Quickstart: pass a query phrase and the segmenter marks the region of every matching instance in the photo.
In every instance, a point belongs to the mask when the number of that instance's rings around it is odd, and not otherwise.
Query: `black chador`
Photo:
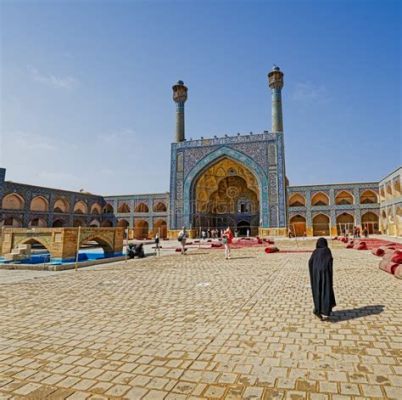
[[[324,319],[330,315],[332,311],[332,308],[336,306],[335,297],[333,289],[333,259],[331,251],[328,247],[328,241],[324,238],[319,238],[316,243],[316,247],[309,261],[309,271],[314,304],[314,314],[319,318]]]

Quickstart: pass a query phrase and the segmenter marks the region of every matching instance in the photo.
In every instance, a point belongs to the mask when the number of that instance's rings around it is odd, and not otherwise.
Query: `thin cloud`
[[[21,152],[28,151],[38,150],[49,151],[54,151],[58,149],[54,142],[52,144],[49,138],[38,134],[28,132],[18,131],[10,132],[2,135],[6,143],[10,146],[9,149],[10,150],[14,148]]]
[[[71,76],[66,76],[62,77],[51,74],[45,74],[40,72],[35,68],[31,66],[28,66],[28,69],[34,81],[41,83],[54,88],[59,89],[70,90],[74,88],[78,85],[78,80]]]
[[[97,135],[97,138],[101,143],[106,144],[115,144],[119,146],[123,145],[126,143],[130,143],[137,140],[137,138],[134,130],[130,129],[123,129]]]
[[[295,86],[292,96],[291,96],[293,100],[302,103],[325,103],[329,101],[330,97],[329,93],[327,89],[324,85],[316,85],[311,82],[305,82],[303,83],[297,83]]]

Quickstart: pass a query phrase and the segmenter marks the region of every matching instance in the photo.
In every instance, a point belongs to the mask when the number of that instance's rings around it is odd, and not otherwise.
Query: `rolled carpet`
[[[367,243],[363,241],[359,243],[356,248],[358,250],[368,250]]]
[[[266,254],[279,252],[279,249],[277,247],[273,246],[265,248],[265,250],[264,250]]]
[[[394,272],[394,276],[399,279],[402,279],[402,266],[400,263],[397,268],[396,268]]]

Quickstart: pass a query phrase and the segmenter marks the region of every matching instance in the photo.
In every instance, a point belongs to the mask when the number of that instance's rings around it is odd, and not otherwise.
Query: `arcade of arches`
[[[240,163],[231,159],[225,157],[204,170],[195,182],[193,194],[194,203],[193,226],[197,230],[213,228],[223,229],[229,226],[234,230],[238,230],[240,235],[245,235],[247,230],[250,229],[250,234],[254,235],[258,233],[259,221],[259,209],[260,205],[259,192],[259,187],[255,176],[247,167]]]

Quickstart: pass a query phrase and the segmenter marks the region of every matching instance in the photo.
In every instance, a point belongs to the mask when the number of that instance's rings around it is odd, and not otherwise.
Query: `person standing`
[[[155,245],[155,255],[160,255],[160,245],[159,247],[160,241],[158,233],[156,233],[154,241]]]
[[[184,255],[185,255],[186,248],[185,248],[187,236],[186,228],[184,227],[183,227],[178,236],[178,240],[181,244],[181,254]]]
[[[229,226],[228,226],[226,230],[223,233],[223,241],[225,249],[225,259],[230,259],[231,255],[231,251],[230,247],[232,243],[233,239],[233,235],[231,230]]]
[[[309,261],[309,272],[312,292],[314,305],[314,309],[313,313],[322,320],[327,320],[331,314],[332,310],[336,305],[335,296],[333,288],[333,259],[331,251],[328,247],[328,241],[324,238],[319,238],[316,243],[316,247]]]

